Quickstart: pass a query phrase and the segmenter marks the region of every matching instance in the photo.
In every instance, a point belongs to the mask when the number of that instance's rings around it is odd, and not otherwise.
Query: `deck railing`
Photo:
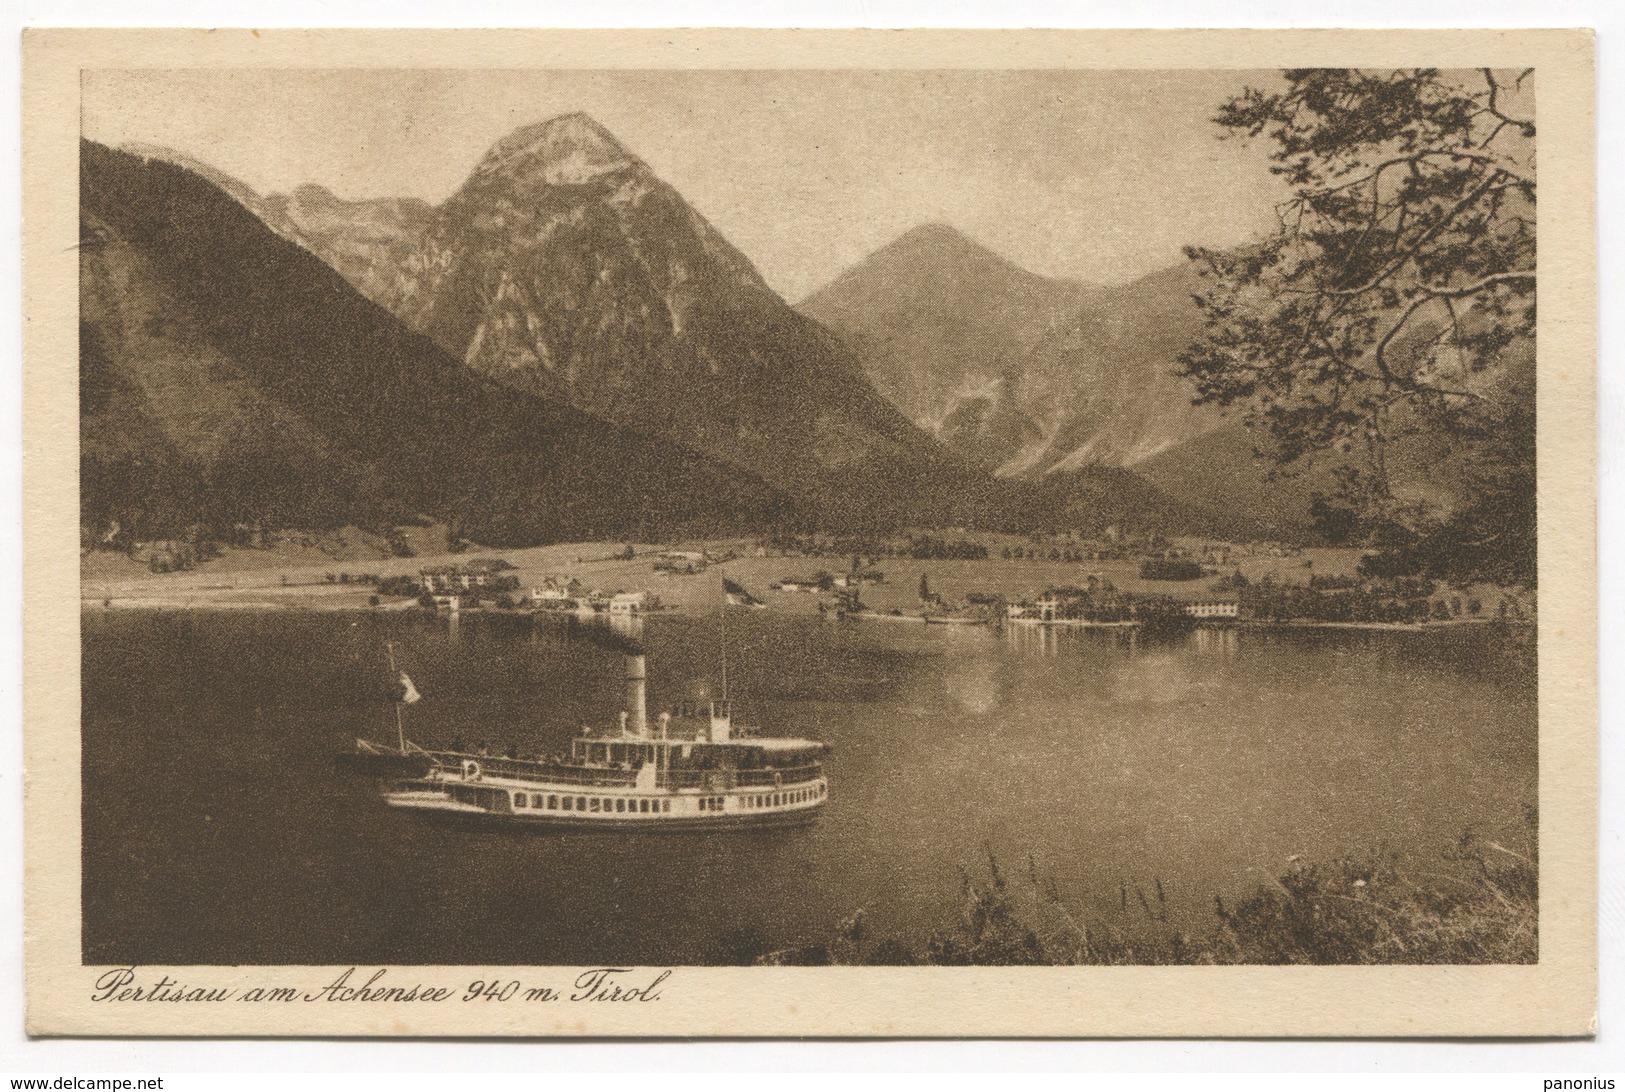
[[[668,769],[661,771],[657,784],[663,788],[685,789],[690,788],[724,792],[734,788],[771,788],[814,781],[820,776],[821,768],[818,764],[798,767],[775,769],[733,770],[727,769],[711,770]]]
[[[458,777],[464,762],[478,762],[482,776],[494,776],[596,788],[633,788],[637,783],[638,771],[630,769],[586,769],[549,762],[486,756],[472,756],[450,752],[431,752],[430,756],[448,777]],[[773,788],[810,782],[821,777],[821,764],[809,764],[795,767],[752,769],[662,769],[655,782],[662,789],[692,789],[723,791],[735,788]]]
[[[584,770],[580,767],[528,760],[499,757],[470,756],[453,753],[433,753],[431,757],[446,771],[454,774],[460,771],[463,763],[469,761],[478,762],[482,775],[508,777],[590,787],[632,787],[635,783],[637,774],[635,770],[603,769]]]

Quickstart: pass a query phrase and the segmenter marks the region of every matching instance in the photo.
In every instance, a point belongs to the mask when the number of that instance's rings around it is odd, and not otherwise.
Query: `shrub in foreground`
[[[1294,860],[1232,905],[1215,896],[1213,920],[1204,927],[1188,931],[1170,922],[1164,885],[1121,887],[1118,913],[1109,917],[1086,915],[1067,903],[1029,860],[1025,874],[1012,878],[989,853],[985,877],[963,876],[957,924],[918,943],[870,935],[862,910],[840,925],[829,943],[765,953],[759,945],[734,953],[746,962],[787,963],[978,965],[1373,964],[1511,964],[1537,961],[1538,868],[1531,835],[1526,853],[1469,833],[1433,867],[1421,868],[1390,854],[1364,854],[1318,863]]]

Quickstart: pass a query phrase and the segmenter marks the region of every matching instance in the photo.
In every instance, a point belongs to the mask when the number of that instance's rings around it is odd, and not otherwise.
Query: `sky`
[[[771,286],[795,303],[913,226],[929,222],[949,223],[1015,263],[1043,275],[1103,284],[1121,284],[1176,263],[1184,245],[1230,246],[1265,233],[1283,193],[1259,145],[1222,137],[1211,119],[1219,103],[1248,85],[1269,85],[1275,74],[1226,71],[801,71],[196,70],[88,71],[83,74],[82,135],[107,144],[155,142],[204,160],[265,194],[317,182],[344,198],[415,196],[436,204],[453,193],[492,144],[516,128],[575,110],[589,113],[676,189],[753,262]]]

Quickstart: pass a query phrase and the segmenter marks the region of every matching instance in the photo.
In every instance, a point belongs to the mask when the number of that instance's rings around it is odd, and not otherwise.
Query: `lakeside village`
[[[1254,624],[1380,626],[1533,621],[1532,602],[1516,590],[1480,585],[1456,587],[1424,577],[1368,573],[1360,549],[1308,548],[1280,542],[1224,543],[1109,534],[1096,540],[1076,535],[989,536],[993,541],[922,534],[877,538],[786,535],[719,548],[623,548],[603,556],[541,559],[516,550],[522,566],[502,557],[456,558],[389,575],[329,571],[317,577],[322,584],[363,594],[366,605],[454,613],[485,610],[551,612],[630,618],[656,614],[707,598],[688,593],[702,582],[685,579],[717,569],[728,603],[843,619],[976,625],[1131,627],[1149,630]]]

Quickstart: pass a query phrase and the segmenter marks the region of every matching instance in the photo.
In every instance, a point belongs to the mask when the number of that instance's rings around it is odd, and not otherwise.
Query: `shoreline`
[[[1239,620],[1233,624],[1239,627],[1277,629],[1337,629],[1415,632],[1446,629],[1455,627],[1484,625],[1535,626],[1535,619],[1472,618],[1453,619],[1446,621],[1427,621],[1416,623],[1394,622],[1284,621]]]
[[[1103,622],[1075,619],[1045,620],[1022,618],[1004,619],[1005,625],[1029,628],[1044,628],[1111,629],[1139,628],[1144,624],[1135,620]]]
[[[112,597],[81,598],[81,611],[109,613],[132,611],[208,612],[319,613],[336,613],[371,612],[400,613],[413,609],[421,609],[414,599],[375,605],[367,603],[332,603],[249,601],[224,599],[184,600],[177,597]]]
[[[266,599],[244,600],[209,595],[199,596],[81,596],[81,613],[105,613],[150,611],[220,613],[404,613],[418,610],[426,616],[447,616],[446,610],[427,611],[414,598],[380,603],[319,601],[333,597],[298,596],[282,602]],[[1368,622],[1231,620],[1219,625],[1197,623],[1191,630],[1241,629],[1262,630],[1347,630],[1418,633],[1473,626],[1535,627],[1534,619],[1466,618],[1416,623]],[[1095,622],[1069,620],[1047,621],[990,619],[982,621],[946,624],[987,626],[992,628],[1121,630],[1143,628],[1139,621]],[[598,613],[550,611],[528,606],[515,608],[473,607],[458,611],[458,616],[493,616],[550,615],[592,618]],[[845,616],[844,620],[867,622],[879,621],[924,624],[943,624],[919,615],[859,614]],[[682,613],[675,607],[638,615],[643,620]],[[802,612],[775,611],[785,617],[808,617]]]
[[[811,560],[756,552],[741,539],[681,543],[718,555],[708,575],[671,575],[654,567],[669,545],[636,544],[632,559],[598,542],[564,543],[519,549],[342,561],[275,554],[268,551],[233,551],[196,569],[157,574],[106,552],[93,552],[82,559],[79,587],[82,609],[211,612],[382,612],[419,610],[417,599],[379,595],[377,581],[413,576],[425,568],[499,557],[508,563],[519,587],[506,598],[514,602],[544,582],[578,580],[587,588],[607,594],[642,591],[657,597],[667,608],[704,611],[719,608],[727,598],[717,577],[724,575],[746,588],[769,586],[777,579],[807,578]],[[1056,629],[1118,631],[1146,628],[1133,619],[971,617],[927,612],[912,593],[916,581],[928,578],[937,594],[957,603],[979,595],[1010,602],[1027,601],[1044,589],[1078,582],[1079,566],[1070,563],[941,561],[896,558],[886,561],[887,581],[866,589],[864,609],[845,616],[852,622],[960,628]],[[1497,623],[1496,602],[1521,601],[1526,621],[1504,620],[1509,625],[1525,625],[1536,615],[1528,591],[1462,586],[1460,595],[1488,607],[1477,617],[1430,618],[1418,622],[1237,619],[1183,616],[1177,628],[1336,629],[1408,632],[1448,626]],[[1126,564],[1102,567],[1100,576],[1118,583],[1129,595],[1160,594],[1183,600],[1202,589],[1153,587],[1136,578]],[[765,609],[791,616],[813,616],[820,597],[766,591]],[[489,602],[479,608],[465,607],[462,613],[524,613],[537,608],[527,600],[504,608]]]

